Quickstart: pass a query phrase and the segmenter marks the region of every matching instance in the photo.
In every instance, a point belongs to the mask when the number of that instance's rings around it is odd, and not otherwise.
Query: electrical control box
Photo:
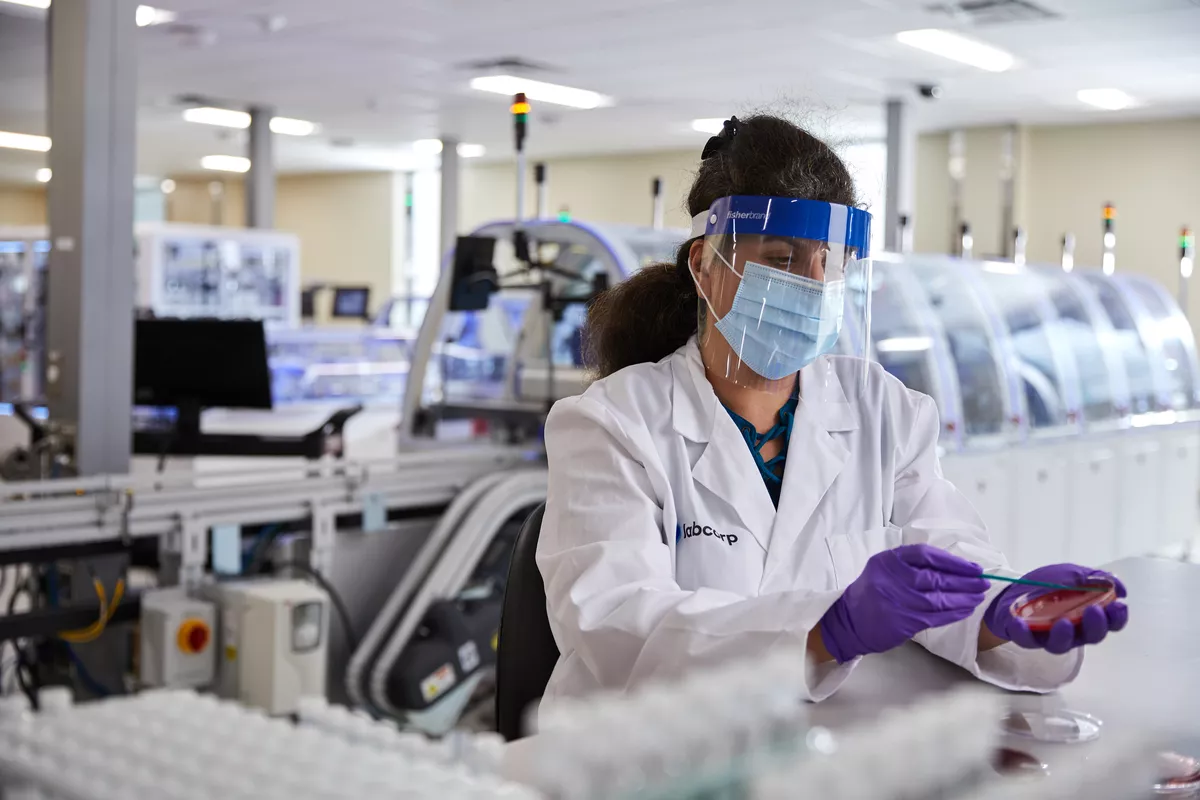
[[[142,595],[139,664],[139,675],[142,685],[153,687],[188,688],[206,687],[213,683],[215,672],[215,655],[216,607],[212,602],[188,596],[182,589],[173,588],[147,592]]]
[[[330,616],[330,599],[323,590],[304,581],[271,579],[218,583],[209,589],[219,608],[220,629],[219,652],[219,674],[215,687],[218,694],[278,715],[294,713],[302,696],[325,696]]]

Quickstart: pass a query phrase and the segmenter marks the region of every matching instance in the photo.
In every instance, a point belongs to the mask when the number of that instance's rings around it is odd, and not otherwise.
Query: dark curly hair
[[[827,144],[787,120],[772,115],[756,115],[737,122],[737,134],[701,163],[687,199],[687,211],[692,217],[705,211],[719,198],[732,195],[758,195],[817,200],[851,206],[856,204],[853,180],[844,163]],[[589,308],[585,337],[585,360],[600,378],[634,364],[659,361],[682,346],[698,329],[698,296],[688,265],[692,239],[680,246],[674,263],[664,262],[650,265],[600,295]]]

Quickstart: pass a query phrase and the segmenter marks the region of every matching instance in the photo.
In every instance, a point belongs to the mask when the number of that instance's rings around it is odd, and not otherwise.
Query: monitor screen
[[[491,295],[497,290],[498,280],[494,264],[495,239],[490,237],[459,236],[454,250],[451,294],[449,306],[450,311],[479,311],[487,309]]]
[[[164,319],[137,319],[136,327],[133,399],[135,406],[185,406],[271,409],[273,404],[264,330],[262,320]]]
[[[364,319],[368,317],[370,291],[369,287],[336,287],[333,300],[332,318],[349,318]]]

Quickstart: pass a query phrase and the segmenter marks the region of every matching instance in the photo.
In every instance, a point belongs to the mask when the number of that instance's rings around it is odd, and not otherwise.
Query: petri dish
[[[1162,752],[1158,757],[1159,777],[1154,786],[1155,796],[1188,797],[1200,797],[1200,759],[1173,752]]]
[[[1117,599],[1116,585],[1110,580],[1095,580],[1087,583],[1078,589],[1060,589],[1026,593],[1015,599],[1010,608],[1013,616],[1026,622],[1032,631],[1046,632],[1060,619],[1069,619],[1074,625],[1079,623],[1085,610],[1092,606],[1105,607]]]
[[[1064,709],[1050,711],[1014,710],[1003,720],[1002,726],[1005,732],[1015,736],[1044,742],[1059,743],[1082,743],[1097,739],[1100,735],[1102,724],[1101,720],[1086,713]]]
[[[993,752],[991,763],[993,768],[998,774],[1010,777],[1025,777],[1038,778],[1046,776],[1049,771],[1048,765],[1043,762],[1038,758],[1026,752],[1014,748],[1000,747]]]

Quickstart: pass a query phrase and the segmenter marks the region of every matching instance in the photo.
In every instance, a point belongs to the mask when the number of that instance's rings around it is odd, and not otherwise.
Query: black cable
[[[169,433],[164,438],[162,446],[158,455],[156,473],[161,474],[164,472],[169,453],[172,445],[173,445],[177,435],[176,428],[173,427]]]
[[[283,525],[274,525],[267,528],[264,536],[260,531],[260,535],[253,547],[249,561],[243,573],[253,575],[261,573],[266,566],[267,558],[273,544],[283,531]]]
[[[35,659],[30,658],[17,639],[11,642],[16,653],[16,675],[19,687],[29,700],[32,708],[37,709],[37,678],[34,670]],[[33,591],[34,573],[31,571],[23,584],[16,586],[8,602],[7,612],[9,616],[14,615],[17,601],[22,594],[29,594],[32,606],[35,596]]]
[[[16,644],[17,654],[17,678],[19,686],[28,699],[32,709],[39,710],[38,695],[38,683],[34,669],[34,660],[30,659],[20,646]]]
[[[314,581],[329,595],[341,622],[352,653],[358,649],[359,641],[358,637],[354,630],[350,615],[340,595],[327,579],[316,570],[307,564],[296,561],[274,562],[276,568],[290,568],[303,573]]]
[[[26,593],[32,594],[27,585],[15,586],[13,592],[8,602],[7,611],[8,616],[13,616],[15,613],[15,609],[16,603],[21,594]]]

